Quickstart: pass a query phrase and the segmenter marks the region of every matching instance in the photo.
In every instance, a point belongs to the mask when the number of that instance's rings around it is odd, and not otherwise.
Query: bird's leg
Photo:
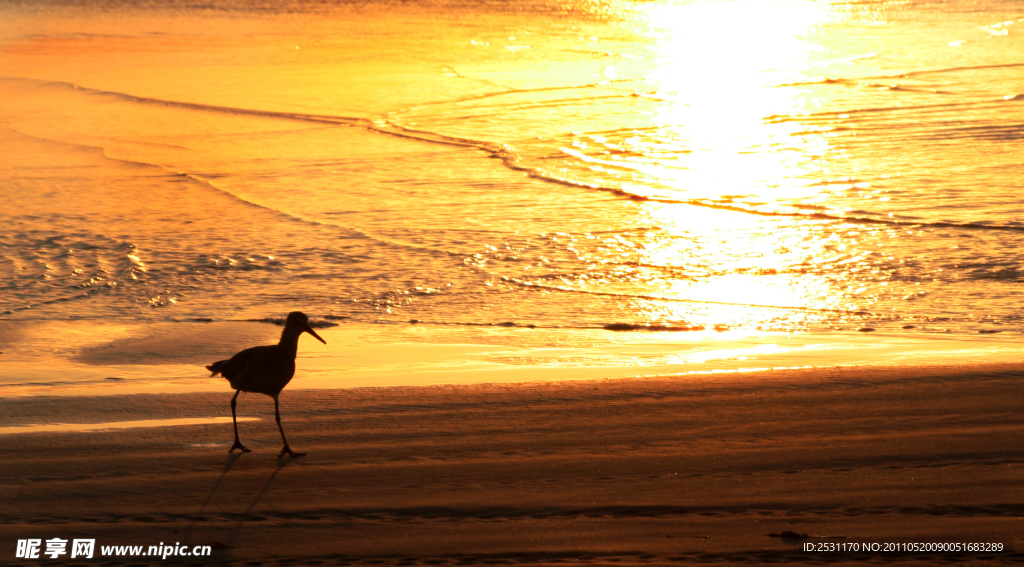
[[[286,439],[281,422],[279,411],[279,406],[278,397],[274,396],[275,406],[275,413],[277,424],[281,433],[284,446],[278,458],[280,458],[287,454],[291,457],[297,457],[304,456],[306,453],[296,453],[291,450]]]
[[[231,405],[234,428],[235,439],[234,440],[234,444],[230,450],[229,448],[229,453],[233,453],[235,449],[239,449],[243,452],[251,452],[251,450],[242,445],[240,441],[237,428],[236,407],[237,402],[236,401],[241,390],[236,390],[236,394],[231,401]]]

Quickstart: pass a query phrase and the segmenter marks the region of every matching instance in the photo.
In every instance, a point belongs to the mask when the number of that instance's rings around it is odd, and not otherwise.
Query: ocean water
[[[158,323],[276,319],[297,308],[326,324],[383,323],[453,326],[518,326],[544,330],[783,333],[877,331],[966,335],[1024,332],[1024,198],[1024,5],[1017,1],[883,2],[779,0],[657,1],[525,1],[213,2],[86,0],[0,3],[0,316],[10,326],[26,320]]]

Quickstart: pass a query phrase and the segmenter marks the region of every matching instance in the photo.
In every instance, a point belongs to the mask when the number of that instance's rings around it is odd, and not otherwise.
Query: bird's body
[[[216,362],[206,367],[212,372],[211,376],[222,375],[237,392],[231,402],[235,433],[235,443],[229,452],[239,449],[244,452],[250,451],[240,443],[237,430],[236,407],[238,394],[242,391],[268,395],[274,399],[276,419],[284,442],[284,447],[280,455],[288,454],[293,457],[303,455],[290,450],[281,425],[279,410],[279,394],[294,376],[298,339],[303,332],[308,332],[322,342],[327,343],[309,327],[307,316],[300,312],[291,312],[288,317],[278,345],[259,346],[243,350],[229,359]]]
[[[237,390],[275,396],[288,384],[294,375],[297,337],[291,343],[290,355],[288,345],[283,344],[253,347],[242,351],[227,360],[220,361],[208,367],[215,375],[219,373]]]

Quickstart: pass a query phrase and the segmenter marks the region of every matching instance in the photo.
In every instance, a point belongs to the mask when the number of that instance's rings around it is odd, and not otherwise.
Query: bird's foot
[[[242,453],[247,453],[252,451],[240,443],[240,441],[236,439],[233,446],[229,449],[229,453],[234,453],[235,449],[240,449]]]
[[[293,458],[298,457],[304,456],[306,453],[297,453],[292,451],[289,446],[286,445],[279,454],[278,458],[283,458],[286,454]]]

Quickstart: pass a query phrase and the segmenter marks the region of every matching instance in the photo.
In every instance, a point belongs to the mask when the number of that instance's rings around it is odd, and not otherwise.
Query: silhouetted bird
[[[216,362],[206,367],[215,376],[219,373],[230,382],[236,393],[231,402],[235,436],[234,444],[229,452],[239,449],[243,452],[251,451],[240,443],[237,427],[236,406],[238,396],[241,391],[260,393],[270,396],[274,399],[276,419],[284,444],[279,458],[287,454],[294,458],[305,454],[291,451],[286,439],[281,423],[278,398],[280,393],[294,375],[298,339],[303,332],[307,332],[325,344],[327,343],[308,325],[308,317],[300,312],[292,312],[288,316],[278,345],[259,346],[243,350],[229,359]]]

